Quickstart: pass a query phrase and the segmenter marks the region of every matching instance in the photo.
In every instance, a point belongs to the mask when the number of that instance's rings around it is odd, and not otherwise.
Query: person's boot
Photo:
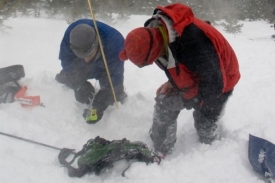
[[[202,134],[198,133],[199,137],[199,139],[200,143],[205,144],[209,144],[211,145],[213,141],[217,140],[219,137],[219,133],[217,129],[216,131],[206,134]]]
[[[212,144],[213,141],[219,138],[219,131],[218,127],[217,120],[212,119],[208,119],[205,115],[200,112],[196,111],[195,110],[193,114],[195,122],[195,124],[194,125],[197,131],[199,137],[199,141],[202,143],[207,144]]]

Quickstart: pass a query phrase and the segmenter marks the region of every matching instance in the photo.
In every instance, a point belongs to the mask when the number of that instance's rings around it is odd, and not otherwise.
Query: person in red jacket
[[[239,66],[237,58],[232,48],[226,39],[212,26],[206,22],[195,17],[191,9],[187,6],[179,3],[175,3],[165,7],[159,6],[156,8],[151,18],[145,22],[145,27],[140,27],[135,29],[128,33],[125,41],[124,48],[120,53],[120,60],[129,60],[139,67],[150,65],[155,62],[166,74],[169,80],[157,89],[157,94],[152,126],[150,130],[150,136],[154,144],[155,150],[164,154],[171,153],[176,141],[177,117],[182,109],[194,109],[193,115],[196,129],[201,143],[210,144],[219,137],[218,126],[218,120],[229,97],[240,78]]]

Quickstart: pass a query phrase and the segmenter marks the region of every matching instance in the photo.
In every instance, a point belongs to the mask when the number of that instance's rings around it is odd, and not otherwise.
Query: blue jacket
[[[65,32],[64,36],[61,43],[60,48],[59,58],[64,72],[69,75],[73,72],[72,76],[80,78],[75,78],[79,84],[86,81],[88,79],[95,79],[99,80],[101,88],[110,88],[110,86],[104,62],[102,56],[95,60],[88,63],[87,64],[84,60],[77,57],[70,48],[70,40],[69,36],[72,29],[76,26],[80,24],[87,24],[94,28],[94,22],[90,19],[80,19],[70,25]],[[124,43],[124,37],[117,30],[112,27],[101,22],[97,21],[97,25],[99,33],[103,47],[105,56],[112,81],[114,87],[123,85],[124,63],[119,58],[119,52],[123,49]]]

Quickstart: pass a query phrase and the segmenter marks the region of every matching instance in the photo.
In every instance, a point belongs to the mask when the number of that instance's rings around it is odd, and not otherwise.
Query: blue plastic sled
[[[257,137],[254,136],[250,134],[249,137],[249,145],[248,154],[250,163],[254,169],[256,171],[264,176],[269,182],[273,182],[275,179],[275,145],[268,141],[264,139]]]

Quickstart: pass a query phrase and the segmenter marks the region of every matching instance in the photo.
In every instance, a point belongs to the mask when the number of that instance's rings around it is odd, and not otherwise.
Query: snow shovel
[[[249,143],[248,154],[250,163],[255,171],[259,173],[265,177],[269,183],[275,183],[275,145],[268,141],[264,139],[257,137],[254,136],[250,134],[249,137]]]

